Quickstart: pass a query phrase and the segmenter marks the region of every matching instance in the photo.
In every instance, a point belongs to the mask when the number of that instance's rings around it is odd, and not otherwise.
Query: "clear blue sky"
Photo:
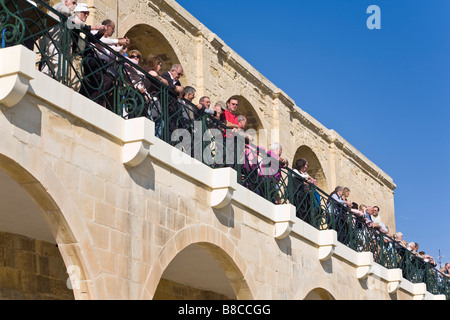
[[[437,258],[439,248],[444,256],[442,262],[450,261],[450,124],[450,23],[448,18],[450,11],[450,0],[288,0],[282,1],[254,0],[236,1],[178,0],[179,4],[219,37],[231,48],[295,101],[297,105],[328,128],[333,129],[391,177],[397,185],[394,196],[397,231],[403,232],[407,241],[419,242],[420,249]],[[381,29],[368,30],[366,22],[371,15],[365,12],[370,5],[377,5],[381,10]]]

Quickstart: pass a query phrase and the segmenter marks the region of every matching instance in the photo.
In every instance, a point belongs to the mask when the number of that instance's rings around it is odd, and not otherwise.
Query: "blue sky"
[[[450,132],[449,127],[450,111],[450,25],[448,21],[450,0],[298,0],[286,1],[250,0],[242,1],[180,0],[176,1],[273,83],[291,97],[297,105],[328,128],[333,129],[391,177],[397,185],[394,198],[397,230],[403,232],[407,241],[419,242],[420,248],[436,258],[440,248],[443,262],[450,262]],[[368,30],[366,22],[371,15],[365,12],[370,5],[377,5],[381,11],[381,29]]]

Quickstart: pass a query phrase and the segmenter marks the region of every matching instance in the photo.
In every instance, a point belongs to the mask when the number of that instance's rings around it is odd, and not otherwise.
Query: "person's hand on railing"
[[[130,44],[130,41],[128,37],[124,37],[126,38],[122,38],[118,39],[118,44],[122,46],[127,46],[127,48]]]
[[[281,167],[287,167],[289,166],[289,162],[287,158],[279,157],[279,162]]]
[[[184,89],[184,87],[180,86],[175,86],[175,92],[181,94],[183,93]]]

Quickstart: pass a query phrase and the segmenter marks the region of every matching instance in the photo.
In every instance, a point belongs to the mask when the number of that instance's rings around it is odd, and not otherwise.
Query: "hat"
[[[75,8],[74,11],[75,12],[89,12],[89,9],[87,4],[85,3],[78,3]]]
[[[220,105],[223,110],[226,110],[226,106],[225,102],[221,101],[219,101],[215,104],[218,105]]]

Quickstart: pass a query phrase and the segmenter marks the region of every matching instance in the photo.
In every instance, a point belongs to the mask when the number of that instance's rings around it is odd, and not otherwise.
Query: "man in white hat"
[[[98,25],[92,26],[86,25],[86,22],[88,17],[90,13],[88,5],[85,3],[79,3],[75,6],[74,11],[74,17],[71,19],[76,29],[84,28],[85,30],[90,32],[95,30],[99,32],[99,34],[96,38],[100,38],[106,30],[106,27],[103,25]]]
[[[79,29],[83,28],[87,31],[95,30],[99,30],[99,35],[105,31],[105,26],[87,26],[85,23],[89,14],[89,9],[86,3],[77,4],[77,0],[63,0],[52,7],[59,13],[67,17],[68,18],[67,23],[68,28],[74,30],[76,34],[73,38],[72,47],[74,48],[78,42]],[[41,39],[39,48],[46,48],[43,54],[45,61],[41,66],[41,71],[59,81],[60,79],[60,75],[59,64],[65,60],[59,58],[61,47],[61,38],[62,30],[61,25],[57,25],[50,30],[49,30],[48,34]],[[62,23],[62,19],[51,11],[49,14],[53,19],[58,20]],[[73,10],[74,15],[71,14]]]

